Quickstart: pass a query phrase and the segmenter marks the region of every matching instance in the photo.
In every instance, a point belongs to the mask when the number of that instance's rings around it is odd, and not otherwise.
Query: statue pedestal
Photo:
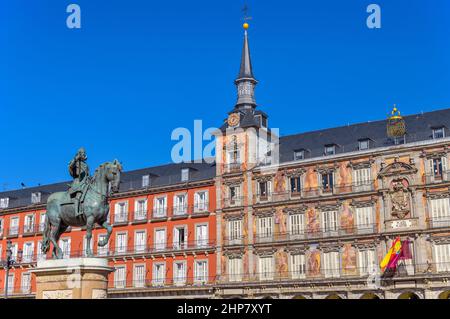
[[[101,258],[75,258],[73,259],[46,260],[38,261],[37,266],[32,272],[36,275],[36,299],[103,299],[107,297],[108,275],[115,270],[108,265],[107,259]]]

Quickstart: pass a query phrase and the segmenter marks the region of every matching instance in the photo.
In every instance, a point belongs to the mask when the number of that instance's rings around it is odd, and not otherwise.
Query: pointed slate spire
[[[256,107],[256,103],[254,94],[254,90],[257,83],[256,79],[254,78],[249,47],[247,30],[249,26],[248,27],[248,23],[244,23],[244,41],[239,72],[237,79],[235,80],[235,84],[237,87],[238,99],[235,108],[240,109],[247,109]]]

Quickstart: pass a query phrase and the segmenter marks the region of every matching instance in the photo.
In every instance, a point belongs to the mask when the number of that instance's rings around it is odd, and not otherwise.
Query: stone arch
[[[450,299],[450,290],[446,290],[448,291],[443,291],[443,292],[439,294],[438,298],[441,299]]]
[[[332,294],[331,294],[324,298],[327,299],[344,299],[338,294],[334,293]]]
[[[292,299],[308,299],[306,297],[300,294],[293,296]]]
[[[360,299],[381,299],[377,294],[370,292],[368,292],[361,295]]]
[[[420,297],[415,293],[410,291],[402,293],[398,297],[398,299],[420,299]]]

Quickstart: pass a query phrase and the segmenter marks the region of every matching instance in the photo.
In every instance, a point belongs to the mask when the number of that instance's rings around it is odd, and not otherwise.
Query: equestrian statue
[[[58,241],[61,236],[69,226],[86,227],[86,257],[93,257],[90,243],[92,239],[92,229],[96,223],[107,230],[107,235],[103,240],[99,241],[98,246],[102,247],[107,244],[112,232],[112,227],[107,221],[109,210],[109,204],[108,200],[111,194],[119,190],[120,179],[122,170],[122,165],[116,160],[102,164],[98,167],[93,176],[89,176],[89,168],[86,162],[87,158],[84,148],[80,148],[75,156],[70,162],[68,167],[70,174],[74,179],[67,192],[57,192],[50,195],[47,201],[47,208],[45,224],[43,235],[42,252],[47,253],[50,247],[50,241],[53,245],[53,250],[52,255],[54,259],[63,259],[63,253],[61,249],[58,245]]]

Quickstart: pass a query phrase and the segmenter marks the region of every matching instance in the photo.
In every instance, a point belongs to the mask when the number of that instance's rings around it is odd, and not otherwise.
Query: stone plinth
[[[36,299],[102,299],[107,297],[108,275],[115,270],[108,265],[107,259],[101,258],[75,258],[73,259],[46,260],[38,261],[36,269],[32,271],[36,277]]]

